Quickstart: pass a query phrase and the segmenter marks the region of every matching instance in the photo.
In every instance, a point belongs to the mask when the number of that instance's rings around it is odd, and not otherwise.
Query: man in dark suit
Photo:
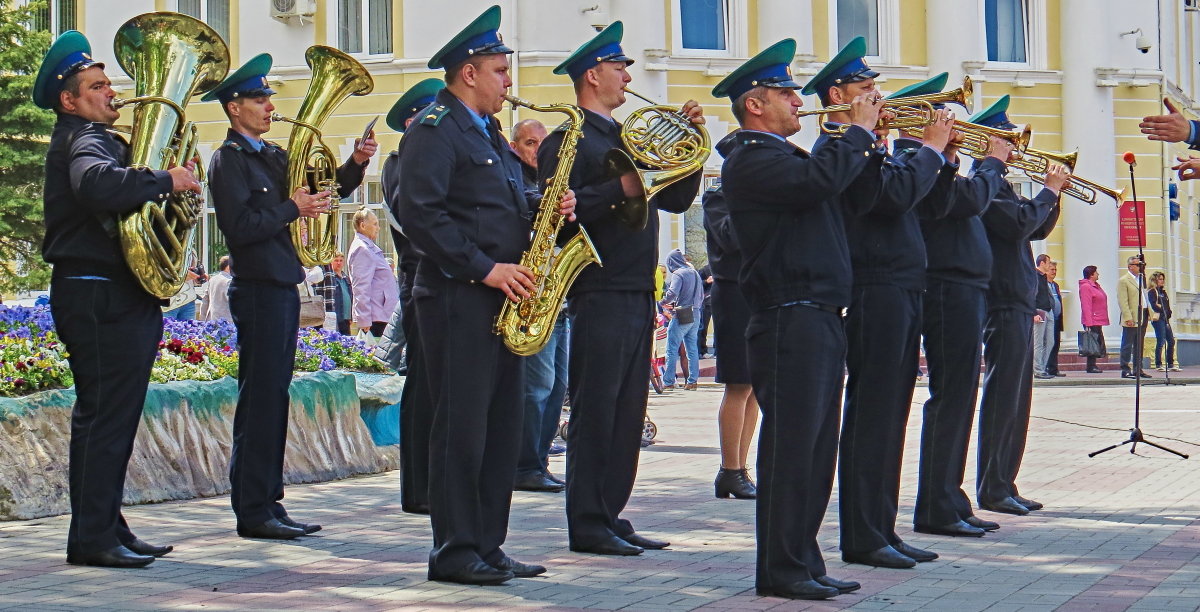
[[[244,538],[289,539],[320,530],[321,526],[293,521],[280,501],[285,496],[282,473],[290,403],[288,391],[293,372],[299,322],[299,298],[296,285],[305,279],[288,227],[300,217],[315,217],[330,209],[329,192],[310,193],[303,186],[288,196],[288,152],[261,137],[271,128],[273,105],[266,76],[271,66],[271,55],[260,53],[203,97],[204,101],[219,100],[232,127],[211,160],[210,185],[218,223],[237,265],[228,291],[231,314],[239,335],[238,403],[234,419],[230,467],[231,501],[237,520],[237,533]],[[356,144],[354,153],[337,171],[340,197],[348,195],[359,185],[376,146],[372,136]]]
[[[797,111],[802,105],[789,66],[795,54],[795,41],[788,38],[765,49],[718,84],[712,95],[732,99],[734,114],[742,128],[724,161],[722,178],[732,226],[743,255],[740,284],[752,312],[746,332],[752,384],[763,413],[758,454],[756,593],[763,595],[798,599],[824,599],[859,589],[860,584],[828,577],[816,536],[832,492],[846,341],[841,313],[851,300],[851,263],[841,211],[833,202],[872,161],[873,130],[883,105],[876,92],[853,97],[846,132],[811,155],[785,140],[800,129]]]
[[[925,251],[918,220],[918,205],[940,177],[947,177],[954,171],[947,166],[943,152],[949,141],[954,115],[937,109],[934,123],[924,128],[924,138],[902,159],[888,154],[885,145],[872,152],[877,160],[856,177],[855,188],[840,195],[852,266],[853,294],[846,321],[848,374],[839,455],[839,507],[842,560],[881,567],[905,568],[937,558],[937,554],[907,544],[895,533],[904,438],[918,366],[922,293],[924,289]],[[846,104],[857,94],[875,91],[874,72],[865,65],[866,44],[860,36],[847,45],[805,88],[819,94],[825,105]],[[948,75],[942,74],[915,87],[940,90]],[[829,125],[846,122],[847,113],[829,113]],[[816,152],[835,139],[825,133],[813,147]]]
[[[494,114],[502,109],[510,81],[508,54],[514,52],[499,37],[500,9],[493,5],[430,58],[429,67],[446,69],[446,87],[407,129],[399,147],[395,200],[399,223],[420,255],[413,291],[427,380],[435,408],[430,432],[429,506],[433,536],[428,575],[431,580],[486,585],[542,574],[546,568],[513,560],[503,552],[520,438],[523,374],[521,359],[507,349],[492,329],[504,300],[525,298],[536,289],[534,272],[517,263],[530,243],[530,228],[537,195],[524,189],[519,160],[504,138]],[[560,213],[573,217],[574,197],[569,191],[558,204]],[[459,378],[469,372],[469,382]]]
[[[420,254],[404,234],[399,223],[399,152],[393,151],[384,163],[382,170],[382,185],[388,208],[393,240],[399,256],[399,270],[401,323],[406,339],[405,365],[407,369],[401,400],[401,509],[407,513],[429,514],[428,484],[429,472],[429,435],[434,408],[424,369],[424,354],[412,294]],[[446,85],[441,79],[431,78],[418,83],[399,98],[386,117],[387,126],[403,134],[416,118],[417,114],[435,101],[435,96]]]
[[[977,496],[980,508],[992,511],[1021,515],[1041,508],[1043,504],[1019,495],[1015,480],[1022,461],[1028,429],[1032,388],[1032,329],[1038,281],[1029,242],[1045,238],[1052,231],[1060,213],[1059,192],[1070,175],[1061,165],[1052,164],[1043,189],[1032,199],[1021,196],[1006,182],[992,200],[982,218],[993,257],[987,302],[987,318],[984,330],[985,376],[980,407],[977,482]],[[1002,129],[1016,128],[1007,115],[1009,100],[1007,95],[970,118],[969,122]]]
[[[568,431],[566,508],[570,547],[575,552],[636,556],[646,548],[663,549],[669,543],[637,534],[629,521],[620,516],[632,493],[637,468],[648,392],[650,352],[654,320],[653,281],[657,258],[658,209],[681,214],[688,209],[698,192],[701,179],[699,171],[662,190],[647,206],[637,208],[638,215],[626,216],[631,201],[646,199],[639,176],[631,171],[616,178],[607,174],[603,161],[609,150],[623,148],[619,127],[611,113],[625,102],[624,86],[631,81],[626,68],[632,61],[621,50],[622,24],[615,21],[556,67],[554,72],[571,76],[585,119],[569,181],[578,198],[578,216],[604,262],[584,268],[569,291],[568,311],[571,317],[568,384],[572,404],[571,425]],[[542,142],[538,157],[539,185],[554,174],[563,133],[556,129]],[[681,110],[694,123],[703,123],[702,109],[691,100]]]
[[[67,563],[111,567],[142,567],[172,550],[171,546],[154,546],[136,538],[121,513],[124,480],[162,331],[161,300],[143,289],[125,261],[115,226],[116,216],[137,211],[147,202],[161,202],[175,193],[201,190],[190,165],[163,170],[128,167],[128,144],[109,129],[120,114],[110,106],[116,96],[102,64],[92,60],[90,44],[81,33],[71,30],[54,41],[40,67],[33,91],[33,103],[58,114],[47,153],[44,204],[46,232],[42,250],[43,258],[52,265],[51,310],[57,332],[67,349],[77,397],[71,418],[68,477],[71,513],[67,542]]]
[[[979,537],[1000,525],[974,516],[970,500],[962,490],[972,425],[975,413],[982,352],[981,338],[985,318],[987,289],[992,267],[992,256],[981,216],[1004,183],[1004,167],[1014,147],[1010,141],[992,136],[988,153],[967,178],[952,172],[949,183],[940,179],[926,199],[945,199],[940,213],[927,211],[921,218],[921,230],[927,253],[926,291],[923,297],[922,333],[929,372],[929,399],[924,405],[917,495],[914,516],[914,532],[953,536]],[[953,142],[946,153],[948,165],[957,168],[960,160]],[[904,155],[909,141],[903,138],[896,140],[897,157]]]
[[[1059,370],[1058,360],[1061,343],[1061,335],[1064,331],[1063,308],[1061,292],[1061,288],[1055,279],[1057,275],[1057,262],[1050,260],[1047,265],[1046,278],[1048,287],[1054,303],[1053,312],[1055,323],[1053,334],[1053,343],[1047,358],[1046,372],[1056,377],[1064,377],[1067,375]]]

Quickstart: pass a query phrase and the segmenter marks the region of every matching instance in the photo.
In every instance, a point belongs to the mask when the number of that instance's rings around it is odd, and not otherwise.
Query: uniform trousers
[[[918,365],[922,301],[921,292],[890,285],[855,285],[846,322],[848,373],[839,463],[839,502],[841,549],[845,552],[869,552],[901,541],[895,531],[904,440]]]
[[[429,438],[433,414],[433,406],[429,388],[420,327],[417,323],[417,315],[410,292],[401,290],[402,325],[407,341],[405,357],[407,372],[400,402],[401,504],[403,511],[423,511],[429,506]]]
[[[69,352],[69,363],[75,381],[76,399],[72,414],[69,453],[69,493],[72,512],[67,544],[68,553],[88,554],[127,544],[135,539],[122,516],[121,507],[126,470],[143,409],[151,370],[162,335],[163,319],[159,301],[140,288],[132,278],[117,280],[69,278],[56,270],[51,285],[51,310],[57,333]]]
[[[840,314],[797,305],[760,311],[751,315],[746,334],[749,350],[754,356],[750,363],[752,385],[762,413],[757,460],[756,536],[757,544],[756,587],[760,589],[784,586],[827,574],[817,537],[832,491],[837,450],[846,338]]]
[[[250,527],[288,515],[280,503],[284,493],[282,474],[290,407],[289,389],[293,374],[299,326],[299,295],[296,285],[234,277],[228,289],[231,316],[238,332],[239,365],[238,374],[238,398],[233,427],[233,444],[230,464],[231,502],[239,524]]]
[[[434,544],[429,559],[429,578],[449,575],[479,560],[495,565],[505,557],[500,547],[506,538],[522,420],[523,360],[505,347],[500,336],[493,333],[493,323],[506,296],[496,289],[445,278],[436,273],[420,278],[413,291],[424,359],[424,369],[434,407],[429,438],[429,505]]]
[[[917,525],[939,527],[973,516],[971,501],[962,489],[972,424],[976,410],[982,348],[982,335],[986,306],[986,289],[931,278],[923,300],[923,327],[925,353],[929,371],[929,399],[924,403],[918,485],[914,521]]]
[[[1006,309],[988,312],[983,335],[984,346],[985,372],[980,408],[977,478],[977,498],[981,505],[996,502],[1019,493],[1015,482],[1022,460],[1027,437],[1032,395],[1032,358],[1031,341],[1033,312]]]
[[[648,394],[650,353],[654,320],[653,294],[648,291],[590,291],[572,295],[568,303],[571,325],[568,385],[572,401],[570,425],[568,429],[566,509],[571,546],[586,547],[613,536],[626,537],[635,532],[630,522],[620,517],[632,493],[638,464]]]

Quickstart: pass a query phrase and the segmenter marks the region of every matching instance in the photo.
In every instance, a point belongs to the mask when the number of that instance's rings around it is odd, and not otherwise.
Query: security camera
[[[1120,37],[1124,38],[1125,36],[1136,35],[1135,42],[1136,47],[1142,54],[1148,54],[1153,45],[1151,39],[1143,35],[1141,28],[1138,28],[1130,31],[1121,33]]]

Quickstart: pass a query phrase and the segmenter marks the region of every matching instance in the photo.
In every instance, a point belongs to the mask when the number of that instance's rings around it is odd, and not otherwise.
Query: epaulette
[[[718,178],[718,180],[714,181],[712,185],[709,186],[706,190],[707,193],[713,193],[719,191],[721,188],[721,182]]]
[[[451,111],[450,107],[444,104],[438,104],[427,108],[425,114],[421,119],[420,124],[432,126],[436,127],[444,117],[448,115]]]
[[[222,147],[228,147],[234,150],[239,151],[245,150],[244,149],[240,142],[239,142],[234,139],[227,139],[222,143]]]
[[[264,146],[268,146],[277,149],[282,149],[282,146],[277,143],[272,141],[268,141],[264,140]]]

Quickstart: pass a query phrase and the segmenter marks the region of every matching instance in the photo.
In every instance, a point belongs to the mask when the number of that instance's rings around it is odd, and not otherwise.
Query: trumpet
[[[1021,169],[1031,180],[1044,185],[1051,163],[1057,163],[1065,166],[1073,172],[1078,158],[1077,152],[1065,153],[1057,153],[1028,148],[1009,162],[1009,166]],[[1099,194],[1103,194],[1115,200],[1118,206],[1126,200],[1126,189],[1118,190],[1100,185],[1076,175],[1072,174],[1062,189],[1064,193],[1092,205],[1096,203]]]
[[[984,159],[990,151],[990,138],[994,136],[1008,141],[1014,144],[1017,152],[1023,152],[1028,148],[1032,135],[1032,131],[1030,125],[1023,125],[1011,130],[990,127],[958,120],[954,120],[954,128],[962,133],[964,138],[958,149],[964,154],[975,159]]]
[[[881,118],[874,129],[890,129],[911,130],[930,125],[934,120],[935,109],[933,105],[952,103],[963,106],[970,112],[970,98],[973,92],[973,83],[969,77],[965,77],[962,86],[951,91],[889,99],[884,101],[884,108],[892,111],[894,116],[889,119]],[[796,116],[802,117],[850,111],[851,104],[840,104],[807,111],[797,111]],[[833,128],[828,128],[822,123],[822,132],[844,134],[850,125],[843,124]]]

